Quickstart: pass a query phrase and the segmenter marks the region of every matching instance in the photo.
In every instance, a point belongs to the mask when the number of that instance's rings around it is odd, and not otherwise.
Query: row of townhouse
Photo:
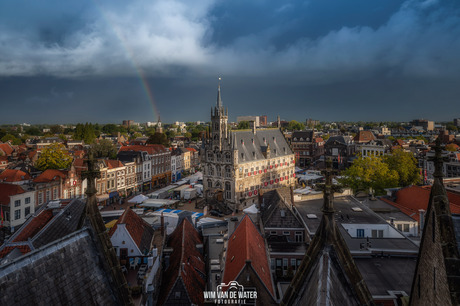
[[[75,166],[78,165],[77,159],[68,170],[58,170],[50,169],[46,170],[34,177],[23,171],[18,169],[6,169],[0,175],[0,196],[1,216],[2,226],[9,227],[13,230],[16,227],[24,223],[28,217],[36,211],[41,205],[50,201],[66,198],[74,198],[83,197],[86,191],[86,181],[81,181],[80,169]]]
[[[171,148],[171,167],[172,181],[175,182],[181,179],[182,173],[183,171],[187,171],[196,170],[199,165],[199,153],[196,149],[188,147],[181,147],[177,148]]]

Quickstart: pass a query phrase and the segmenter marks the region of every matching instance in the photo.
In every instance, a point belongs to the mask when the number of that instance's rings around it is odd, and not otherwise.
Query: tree
[[[5,134],[1,139],[2,142],[12,141],[10,142],[14,145],[18,145],[22,144],[22,143],[21,139],[19,139],[13,135],[11,134]]]
[[[240,121],[238,124],[237,128],[238,130],[245,129],[250,129],[250,125],[248,121]]]
[[[101,139],[98,143],[93,143],[90,147],[90,152],[94,154],[92,155],[96,158],[100,158],[107,157],[111,159],[116,159],[117,154],[117,150],[110,140],[105,139]]]
[[[60,125],[54,125],[50,127],[50,132],[53,134],[62,134],[64,130]]]
[[[390,170],[387,164],[383,162],[382,157],[365,157],[360,156],[354,160],[353,165],[343,172],[343,178],[339,181],[343,184],[352,188],[355,193],[362,191],[368,191],[373,194],[383,194],[385,188],[393,187],[397,186],[399,177],[397,172],[394,170]]]
[[[305,125],[304,124],[299,122],[295,120],[293,120],[289,122],[287,129],[290,130],[303,130],[305,129]]]
[[[420,177],[419,170],[417,166],[417,161],[411,152],[406,152],[401,149],[394,149],[391,155],[384,156],[384,161],[388,166],[389,169],[397,172],[398,176],[399,186],[402,187],[418,184],[420,181]]]
[[[190,132],[186,132],[185,134],[184,132],[184,137],[188,138],[189,139],[193,138],[192,137],[192,134]]]
[[[79,122],[76,127],[74,135],[74,139],[77,140],[82,140],[87,144],[92,144],[96,138],[96,135],[94,127],[91,123],[87,123],[84,125],[80,123]]]
[[[147,141],[147,144],[159,144],[163,145],[167,147],[169,146],[169,142],[167,136],[163,133],[159,133],[157,132],[149,137]]]
[[[166,138],[169,139],[174,138],[176,136],[176,132],[173,130],[167,130],[166,133]],[[152,134],[151,136],[153,136]]]
[[[70,166],[72,162],[72,158],[66,149],[63,144],[57,143],[52,143],[41,151],[40,157],[38,159],[35,164],[35,167],[43,171],[49,169],[66,169]]]
[[[458,151],[457,150],[457,146],[454,144],[447,144],[445,147],[446,150],[452,152]]]
[[[28,127],[25,131],[25,133],[33,136],[41,136],[42,134],[42,133],[38,127],[32,126],[30,127]]]

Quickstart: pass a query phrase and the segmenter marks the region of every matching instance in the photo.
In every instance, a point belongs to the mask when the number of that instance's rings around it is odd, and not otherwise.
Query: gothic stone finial
[[[442,178],[443,176],[443,162],[447,162],[448,158],[442,156],[442,152],[443,150],[440,137],[439,136],[436,140],[436,144],[433,148],[435,152],[435,153],[434,157],[430,157],[429,160],[434,162],[435,170],[434,174],[432,175],[436,178]]]
[[[326,160],[326,169],[322,172],[325,176],[325,184],[317,184],[318,189],[323,191],[324,195],[324,199],[322,211],[326,214],[334,214],[333,202],[334,192],[340,192],[342,188],[340,185],[334,185],[332,181],[334,171],[332,168],[332,160],[329,156]]]
[[[92,151],[88,152],[88,157],[86,161],[87,166],[87,170],[86,171],[82,171],[82,180],[87,179],[87,189],[86,193],[88,197],[94,195],[98,192],[97,191],[95,187],[95,179],[100,178],[100,171],[95,167],[96,162],[94,158]]]

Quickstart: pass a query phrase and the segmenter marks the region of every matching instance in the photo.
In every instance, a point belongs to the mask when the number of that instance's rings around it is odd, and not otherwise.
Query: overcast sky
[[[209,120],[211,106],[215,105],[218,76],[222,77],[222,98],[232,120],[241,115],[267,115],[273,121],[278,114],[285,120],[310,118],[327,121],[406,121],[416,118],[425,118],[442,121],[460,117],[460,1],[456,0],[311,0],[307,1],[251,0],[141,0],[131,1],[111,0],[47,1],[1,0],[0,8],[0,123],[14,123],[119,122],[125,118],[139,122],[156,121],[159,112],[163,122]]]

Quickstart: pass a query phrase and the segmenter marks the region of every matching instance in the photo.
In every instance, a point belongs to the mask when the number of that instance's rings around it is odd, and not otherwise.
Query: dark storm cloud
[[[411,114],[422,114],[433,99],[442,105],[454,102],[459,93],[455,84],[460,78],[460,5],[458,1],[337,0],[283,1],[227,1],[207,0],[193,1],[167,0],[112,1],[105,0],[64,3],[49,0],[46,4],[26,1],[0,1],[0,103],[11,108],[0,117],[2,121],[47,121],[49,112],[37,117],[39,104],[56,105],[53,114],[62,121],[82,121],[85,107],[94,109],[88,120],[114,121],[130,116],[140,121],[151,121],[149,101],[142,88],[138,75],[140,70],[146,75],[163,120],[208,120],[207,109],[214,101],[216,76],[223,75],[225,92],[232,114],[259,113],[261,109],[302,120],[308,114],[321,119],[340,120],[332,114],[325,115],[325,111],[336,111],[344,119],[372,117],[363,110],[370,106],[386,119],[402,120]],[[450,104],[451,113],[460,112],[457,104]],[[22,105],[21,114],[31,114],[22,120],[17,105]],[[391,105],[398,105],[401,112],[392,112]]]

